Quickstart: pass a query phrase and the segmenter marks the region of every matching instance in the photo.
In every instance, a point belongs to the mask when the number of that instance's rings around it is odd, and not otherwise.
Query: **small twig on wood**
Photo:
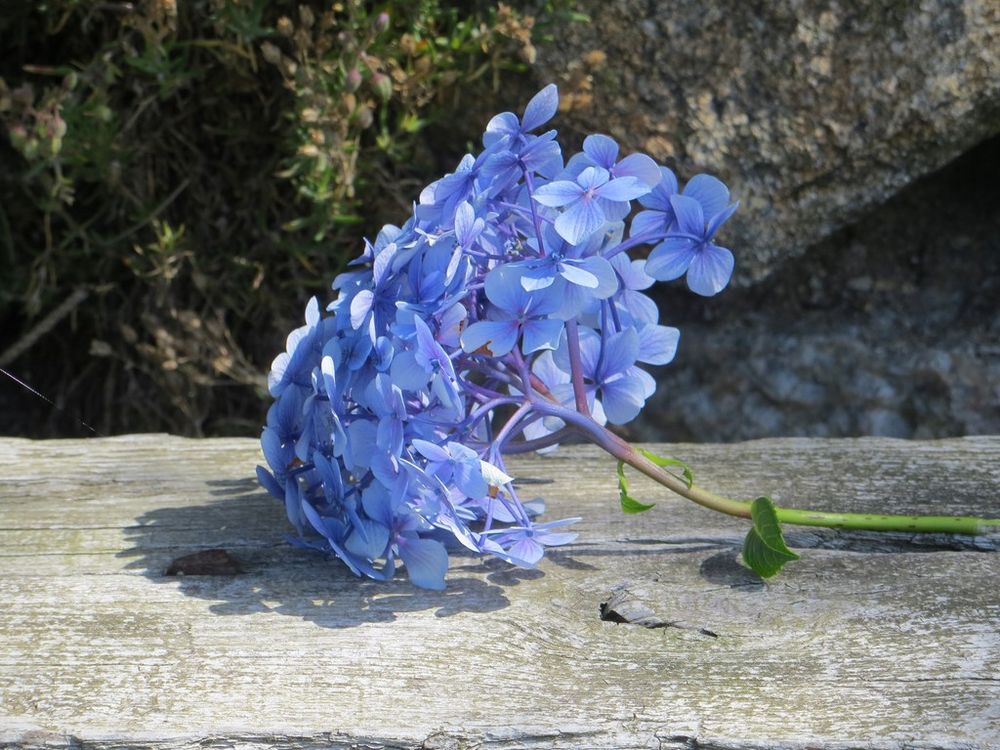
[[[0,354],[0,367],[7,366],[25,352],[69,314],[89,296],[89,290],[80,286],[59,305],[35,325],[15,343]]]

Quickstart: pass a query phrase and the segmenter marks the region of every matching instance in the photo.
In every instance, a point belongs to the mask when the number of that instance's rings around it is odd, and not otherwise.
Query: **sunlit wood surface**
[[[547,498],[546,519],[582,515],[577,543],[551,553],[535,572],[469,556],[453,557],[446,592],[413,589],[402,574],[389,584],[356,579],[344,566],[286,546],[284,509],[256,486],[257,443],[246,439],[195,440],[145,434],[107,439],[46,442],[0,440],[0,747],[102,748],[798,748],[1000,748],[1000,560],[995,539],[844,533],[788,528],[789,542],[803,557],[766,585],[737,563],[746,523],[702,510],[635,476],[632,495],[657,507],[637,517],[618,511],[613,461],[592,448],[565,448],[553,456],[523,458],[511,464],[526,493]],[[779,503],[829,509],[1000,515],[1000,437],[930,441],[786,439],[727,445],[656,446],[656,451],[689,460],[699,484],[735,497],[769,494]],[[205,549],[224,549],[242,572],[166,577],[175,558]],[[660,628],[602,621],[600,605],[624,590],[631,607]]]

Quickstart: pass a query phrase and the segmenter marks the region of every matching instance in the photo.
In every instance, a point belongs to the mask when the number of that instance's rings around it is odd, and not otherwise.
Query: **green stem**
[[[973,535],[982,535],[1000,531],[1000,519],[989,519],[970,516],[920,515],[906,515],[828,512],[775,506],[778,520],[783,523],[805,526],[812,526],[880,531],[897,531],[919,533],[949,533]],[[750,518],[751,502],[723,497],[692,484],[690,487],[680,478],[633,450],[628,452],[624,460],[635,468],[674,492],[704,507],[738,517]]]
[[[1000,519],[989,519],[970,516],[905,515],[825,512],[790,508],[776,507],[779,522],[805,526],[819,526],[835,528],[863,529],[877,531],[896,531],[920,533],[949,533],[975,535],[982,535],[1000,531]]]
[[[704,507],[733,516],[751,518],[751,501],[736,500],[713,493],[693,484],[689,486],[685,480],[657,464],[628,442],[598,424],[591,418],[557,404],[541,400],[532,402],[535,410],[563,419],[571,430],[578,432],[617,458],[674,492]],[[858,513],[841,513],[787,508],[775,507],[779,522],[797,525],[882,531],[897,531],[917,533],[947,533],[982,535],[1000,532],[1000,520],[966,516],[897,515]]]

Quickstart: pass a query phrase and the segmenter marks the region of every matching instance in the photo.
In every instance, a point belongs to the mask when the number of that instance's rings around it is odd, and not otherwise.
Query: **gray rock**
[[[812,248],[806,257],[788,261],[765,285],[728,290],[710,300],[694,297],[678,282],[658,288],[663,321],[680,327],[682,334],[677,359],[658,373],[659,389],[630,433],[642,439],[723,441],[782,435],[839,436],[868,434],[921,438],[1000,433],[1000,184],[995,177],[1000,161],[999,137],[975,149],[945,169],[925,177],[851,227]],[[862,286],[850,283],[859,277],[870,280]]]
[[[683,180],[702,170],[714,173],[729,183],[743,207],[720,239],[737,251],[736,286],[761,280],[821,239],[851,223],[923,174],[930,172],[1000,130],[1000,4],[995,0],[786,0],[776,3],[622,0],[586,0],[576,5],[593,18],[590,24],[569,24],[538,50],[537,80],[559,82],[567,109],[558,122],[563,133],[605,132],[619,139],[627,150],[641,150],[676,168]],[[843,283],[861,293],[870,288],[871,277],[864,271]]]

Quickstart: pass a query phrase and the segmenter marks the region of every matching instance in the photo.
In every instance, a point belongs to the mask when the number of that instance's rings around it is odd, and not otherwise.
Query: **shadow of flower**
[[[117,556],[131,559],[126,568],[139,571],[155,583],[174,583],[183,594],[212,601],[211,612],[224,615],[245,615],[270,612],[301,618],[328,628],[346,628],[372,622],[392,622],[401,613],[432,609],[441,618],[463,612],[489,613],[510,605],[501,585],[516,585],[518,578],[494,580],[495,572],[474,567],[489,574],[489,580],[461,573],[474,566],[453,565],[444,592],[428,591],[413,586],[403,575],[385,583],[356,578],[339,560],[324,561],[321,555],[289,546],[282,538],[288,526],[281,506],[259,488],[254,479],[210,480],[208,493],[221,499],[208,504],[161,508],[141,514],[125,531],[132,545]],[[166,575],[177,559],[204,550],[225,550],[225,554],[208,555],[208,559],[228,560],[232,564],[220,565],[218,574]],[[529,571],[534,578],[543,575],[540,571]],[[199,568],[199,572],[211,572],[211,566]],[[463,558],[453,555],[453,563]]]

